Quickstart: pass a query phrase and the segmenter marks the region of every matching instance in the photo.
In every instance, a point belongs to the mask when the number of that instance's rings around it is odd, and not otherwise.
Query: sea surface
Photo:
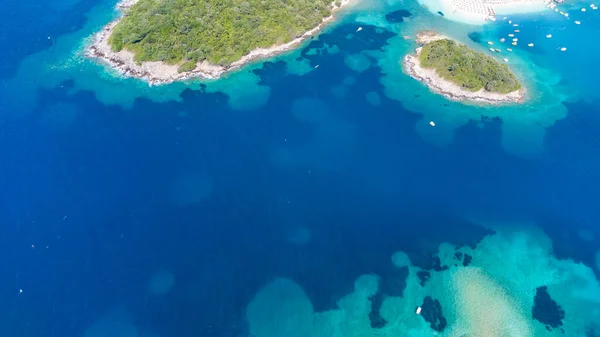
[[[154,86],[122,76],[81,55],[92,34],[117,16],[114,0],[61,0],[41,2],[2,1],[0,5],[0,314],[0,335],[16,337],[168,337],[459,336],[479,333],[487,336],[600,336],[600,124],[599,55],[600,12],[589,8],[590,1],[568,1],[559,8],[571,14],[568,18],[553,12],[511,16],[479,27],[451,22],[413,0],[361,0],[338,14],[338,20],[294,51],[246,67],[219,80]],[[528,101],[520,106],[486,107],[448,102],[402,72],[400,60],[415,49],[414,36],[422,29],[434,29],[489,54],[487,41],[505,47],[498,40],[519,28],[519,45],[493,56],[510,59],[508,64],[528,88]]]

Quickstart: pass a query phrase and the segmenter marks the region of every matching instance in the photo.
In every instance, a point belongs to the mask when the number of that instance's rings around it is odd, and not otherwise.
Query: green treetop
[[[466,46],[447,39],[441,39],[426,44],[421,51],[419,58],[422,67],[435,69],[441,77],[454,83],[469,91],[477,91],[481,89],[491,92],[496,92],[505,94],[520,89],[521,85],[517,78],[512,74],[507,65],[499,62],[493,58],[480,52],[473,51]]]
[[[179,64],[181,71],[193,69],[196,62],[206,60],[213,64],[228,65],[257,48],[265,48],[288,42],[320,24],[324,18],[331,14],[331,0],[141,0],[127,11],[112,33],[108,41],[114,51],[119,51],[124,48],[134,53],[136,62],[151,61],[163,61],[170,64]]]

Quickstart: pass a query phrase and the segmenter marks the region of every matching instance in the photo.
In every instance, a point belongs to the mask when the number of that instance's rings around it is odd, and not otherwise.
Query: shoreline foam
[[[483,88],[478,91],[474,92],[463,89],[457,85],[441,77],[435,69],[430,69],[421,67],[419,57],[423,45],[438,40],[448,38],[430,31],[419,33],[416,40],[421,46],[416,49],[414,55],[409,54],[404,57],[403,64],[403,68],[407,74],[425,84],[430,90],[443,96],[450,100],[462,102],[467,101],[479,103],[484,103],[496,105],[510,103],[523,103],[525,100],[525,89],[521,88],[507,94],[496,93],[485,91]]]
[[[319,25],[287,43],[266,48],[257,48],[241,58],[227,66],[214,65],[206,61],[199,62],[194,70],[178,73],[178,65],[170,65],[160,61],[144,62],[137,64],[134,59],[134,53],[124,49],[115,53],[107,42],[114,28],[122,18],[123,15],[104,26],[100,31],[93,35],[93,41],[85,49],[85,55],[91,58],[99,60],[124,76],[143,80],[152,85],[168,84],[177,81],[182,81],[194,78],[213,79],[218,79],[224,74],[260,59],[265,59],[290,50],[301,44],[304,40],[314,35],[322,29],[325,25],[334,20],[335,11],[349,4],[351,0],[342,0],[340,5],[332,4],[332,14],[328,17],[324,18]],[[122,12],[136,4],[140,0],[123,0],[116,5],[116,9]]]

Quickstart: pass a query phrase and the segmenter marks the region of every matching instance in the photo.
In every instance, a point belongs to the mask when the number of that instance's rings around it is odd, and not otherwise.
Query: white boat
[[[579,21],[575,21],[574,20],[575,24],[579,25],[582,23]]]
[[[488,49],[492,52],[495,52],[495,49],[494,48],[490,48]]]
[[[520,25],[516,24],[513,24],[514,27],[518,27]]]
[[[521,31],[517,29],[518,30],[514,30],[515,33],[519,33]]]
[[[502,51],[499,49],[495,49],[496,52],[500,53]]]
[[[581,8],[582,13],[583,12],[586,12],[586,8]]]
[[[508,58],[504,58],[504,60],[503,58],[504,62],[508,63]]]
[[[357,27],[359,28],[355,31],[358,32],[362,30],[362,27]]]
[[[514,37],[514,34],[510,33],[512,34],[508,34],[509,37]]]
[[[517,44],[517,42],[512,42],[512,45],[516,46]]]
[[[420,314],[421,311],[421,307],[418,307],[416,313],[419,314]],[[431,121],[429,122],[430,126],[435,126],[435,125],[434,121]]]
[[[507,48],[507,51],[512,52],[512,48]]]
[[[512,24],[512,20],[509,20],[508,23],[511,24]]]
[[[535,45],[533,43],[529,43],[528,45],[529,47],[533,47]]]
[[[422,310],[421,306],[420,308],[419,306],[416,310],[416,314],[420,314]],[[430,124],[434,123],[432,122],[430,122]],[[433,127],[434,125],[434,124],[432,125]]]
[[[505,38],[501,38],[500,41],[501,42],[505,42]]]
[[[493,42],[489,41],[488,40],[488,45],[493,45]]]
[[[563,47],[559,49],[564,52],[565,51],[568,49],[566,47]]]
[[[546,38],[552,38],[552,34],[548,34],[547,33]]]
[[[513,38],[512,41],[514,41],[514,42],[518,41],[518,38]]]

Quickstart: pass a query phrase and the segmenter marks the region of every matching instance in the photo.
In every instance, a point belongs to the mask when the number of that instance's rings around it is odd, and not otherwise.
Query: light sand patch
[[[84,337],[137,337],[141,336],[137,329],[130,320],[128,313],[122,308],[117,308],[95,321],[84,333]]]
[[[552,254],[551,240],[532,222],[523,222],[511,227],[506,225],[496,229],[496,234],[486,236],[475,248],[467,247],[458,248],[446,243],[440,246],[438,257],[448,263],[448,269],[439,272],[429,271],[430,279],[422,285],[417,273],[421,270],[411,264],[406,253],[400,251],[393,254],[391,262],[398,267],[407,267],[409,271],[403,297],[384,297],[380,310],[381,317],[388,322],[383,328],[373,328],[370,324],[371,302],[368,298],[378,291],[380,279],[375,275],[363,275],[356,280],[354,291],[339,300],[335,309],[316,313],[303,290],[291,280],[277,279],[258,292],[248,307],[247,315],[254,337],[329,337],[333,336],[356,337],[372,336],[387,337],[407,336],[412,337],[432,336],[453,337],[547,337],[584,336],[600,322],[600,307],[596,300],[600,295],[600,288],[590,268],[569,260],[558,260]],[[562,329],[548,329],[542,324],[531,319],[531,314],[536,288],[543,285],[547,286],[550,294],[565,311]],[[422,315],[415,314],[416,307],[421,305],[427,295],[439,301],[448,325],[442,332],[434,332]],[[473,259],[470,266],[465,267],[453,258],[455,252],[468,253]]]
[[[529,323],[530,318],[523,315],[518,305],[504,289],[480,269],[471,267],[458,269],[452,276],[453,288],[455,294],[455,305],[459,318],[452,328],[450,336],[503,337],[527,337],[534,336],[532,328]]]
[[[246,310],[246,317],[249,324],[249,330],[253,337],[278,337],[282,336],[297,337],[308,337],[312,327],[313,306],[302,288],[292,281],[288,279],[279,278],[273,281],[260,290],[254,297],[252,301],[248,306]]]
[[[405,252],[399,251],[393,254],[391,259],[394,266],[398,268],[411,265],[411,262],[409,257]]]
[[[354,54],[350,55],[347,55],[344,59],[346,66],[354,71],[358,72],[362,72],[368,69],[371,65],[371,63],[368,57],[362,54]]]
[[[371,105],[375,106],[379,106],[381,103],[381,99],[379,94],[375,92],[368,92],[365,96],[367,100]]]
[[[309,229],[303,226],[296,226],[289,228],[286,232],[286,240],[290,243],[296,245],[304,245],[310,242],[312,235]]]
[[[149,280],[147,285],[148,291],[156,295],[164,295],[170,291],[175,282],[175,275],[169,271],[165,270],[161,270],[152,275],[152,276]]]
[[[590,230],[584,229],[579,229],[578,232],[578,236],[583,240],[589,242],[593,242],[595,239],[594,235]]]

